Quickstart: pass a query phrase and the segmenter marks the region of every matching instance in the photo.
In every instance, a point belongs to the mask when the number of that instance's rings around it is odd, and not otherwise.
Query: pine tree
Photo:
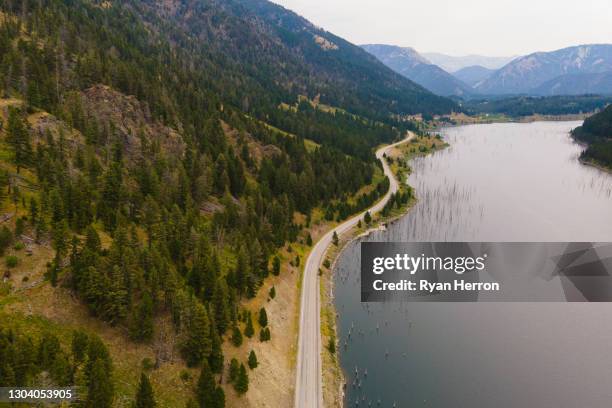
[[[235,382],[238,377],[239,371],[239,364],[236,358],[232,358],[229,369],[229,378],[230,382]]]
[[[239,347],[242,345],[243,339],[241,332],[238,326],[237,325],[233,327],[232,332],[232,338],[231,336],[232,343],[235,347]]]
[[[87,397],[85,403],[85,408],[111,408],[114,396],[114,389],[111,378],[106,369],[106,363],[98,357],[92,365],[91,371],[89,376]]]
[[[208,315],[201,303],[192,299],[192,313],[187,332],[187,337],[184,342],[182,349],[184,358],[189,366],[196,366],[209,356],[211,351],[210,326]]]
[[[147,376],[142,372],[136,396],[135,408],[155,408],[157,404],[156,403],[152,386]]]
[[[87,334],[79,330],[75,330],[72,334],[72,354],[75,361],[77,363],[84,361],[85,355],[87,351],[88,342],[88,338]]]
[[[336,231],[334,231],[333,234],[332,239],[333,245],[338,246],[339,242],[339,238]]]
[[[366,225],[369,225],[371,223],[372,219],[369,211],[367,211],[364,216],[364,221]]]
[[[274,299],[276,295],[276,291],[274,286],[272,286],[269,292],[269,295],[271,299]]]
[[[240,364],[238,375],[234,384],[234,388],[239,394],[243,394],[247,392],[248,390],[249,381],[248,374],[244,365],[245,364]]]
[[[262,307],[259,312],[259,316],[258,321],[260,326],[262,327],[266,327],[268,324],[268,319],[267,314],[265,308]]]
[[[223,369],[224,358],[222,350],[222,340],[213,324],[211,330],[211,352],[208,360],[211,370],[215,373],[220,373]]]
[[[249,338],[251,338],[254,334],[254,329],[252,319],[250,311],[247,316],[246,325],[244,332],[244,335]]]
[[[212,371],[209,366],[206,362],[204,362],[201,369],[200,376],[198,381],[196,393],[198,402],[200,407],[205,408],[213,407],[214,405],[215,396],[214,394],[216,386],[214,377]]]
[[[267,326],[266,328],[262,328],[260,331],[260,341],[263,342],[268,341],[271,339],[271,335],[270,330]]]
[[[14,155],[14,162],[17,168],[17,173],[19,173],[21,168],[29,166],[32,154],[32,149],[30,143],[30,136],[25,123],[18,110],[13,107],[9,107],[9,113],[7,131],[7,140],[13,149]]]
[[[276,276],[280,275],[281,265],[280,258],[277,256],[276,255],[273,259],[273,266],[272,273]]]
[[[130,324],[130,337],[134,340],[142,342],[149,342],[153,337],[154,328],[153,315],[153,302],[149,294],[145,293],[139,305],[135,309],[132,316]]]
[[[250,369],[253,369],[257,367],[258,365],[258,363],[256,355],[254,351],[255,350],[251,350],[248,357],[248,364]]]
[[[308,233],[306,240],[306,244],[309,246],[312,246],[313,245],[313,241],[310,233]]]
[[[225,394],[222,387],[218,386],[217,386],[215,390],[215,399],[216,407],[214,408],[224,408],[225,406]]]

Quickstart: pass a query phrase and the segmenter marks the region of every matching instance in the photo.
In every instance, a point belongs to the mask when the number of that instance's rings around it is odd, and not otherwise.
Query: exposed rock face
[[[89,114],[93,116],[104,126],[109,126],[111,135],[119,138],[127,154],[136,159],[141,153],[143,139],[148,143],[158,143],[169,156],[176,157],[181,157],[185,149],[185,145],[178,131],[162,124],[153,118],[147,104],[140,102],[135,96],[128,96],[116,91],[105,85],[96,85],[83,92],[84,105]]]

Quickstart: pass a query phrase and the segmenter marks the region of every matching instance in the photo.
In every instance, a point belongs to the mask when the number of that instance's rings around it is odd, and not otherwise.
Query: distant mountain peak
[[[361,47],[376,57],[386,65],[398,73],[415,82],[434,93],[443,96],[465,96],[474,93],[470,86],[464,83],[439,67],[420,54],[413,47],[404,47],[382,44],[366,44]]]
[[[569,47],[549,52],[537,52],[517,58],[500,69],[485,80],[475,86],[482,93],[497,94],[508,94],[533,93],[535,89],[550,81],[565,75],[601,74],[607,72],[612,72],[612,45],[604,44],[590,44]],[[562,92],[563,86],[557,86],[556,91],[553,89],[549,92]],[[570,76],[562,81],[569,85]]]

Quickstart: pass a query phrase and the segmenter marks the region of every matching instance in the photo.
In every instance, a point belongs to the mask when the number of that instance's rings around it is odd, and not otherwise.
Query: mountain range
[[[454,95],[459,96],[467,96],[474,93],[471,86],[458,79],[438,66],[432,63],[422,56],[412,48],[377,44],[372,44],[368,45],[362,45],[362,48],[369,52],[390,68],[409,79],[417,83],[436,94],[446,96]]]
[[[475,85],[475,89],[481,93],[492,94],[504,94],[539,93],[548,90],[548,93],[557,94],[568,89],[572,89],[574,93],[586,93],[586,89],[575,88],[570,84],[574,79],[586,84],[583,78],[577,77],[586,74],[600,74],[612,71],[612,45],[581,45],[548,52],[537,52],[515,59],[481,82]],[[598,77],[592,77],[591,88],[597,88]],[[550,81],[566,76],[560,82],[545,84]],[[545,87],[536,92],[541,85]]]
[[[464,61],[478,61],[489,66],[477,65],[463,66],[451,57],[444,59],[442,54],[419,54],[415,49],[378,45],[367,45],[363,47],[392,69],[439,95],[467,97],[475,95],[532,95],[537,96],[599,94],[612,94],[612,45],[604,44],[574,46],[550,52],[538,52],[519,57],[506,59],[507,63],[495,69],[490,68],[496,62],[500,63],[504,60],[497,57],[488,60],[484,57],[465,57]],[[444,71],[442,67],[447,67],[448,71]],[[442,66],[436,65],[437,60]]]
[[[478,55],[455,56],[431,52],[429,53],[423,53],[423,56],[433,63],[439,66],[448,72],[453,73],[467,67],[478,66],[493,70],[499,69],[514,59],[514,56],[500,57],[495,57]]]

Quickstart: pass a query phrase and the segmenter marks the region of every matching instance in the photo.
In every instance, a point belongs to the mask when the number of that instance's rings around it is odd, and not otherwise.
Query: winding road
[[[416,136],[410,131],[406,138],[393,144],[382,147],[376,151],[376,157],[382,162],[384,173],[390,181],[389,189],[385,196],[370,208],[344,222],[328,232],[315,244],[309,255],[304,268],[303,275],[299,329],[296,378],[295,395],[295,408],[323,408],[321,347],[320,316],[320,291],[318,271],[323,261],[327,248],[331,245],[334,231],[340,236],[356,226],[368,210],[372,215],[382,210],[392,194],[398,191],[399,184],[387,163],[383,158],[384,154],[396,146],[408,142]]]

